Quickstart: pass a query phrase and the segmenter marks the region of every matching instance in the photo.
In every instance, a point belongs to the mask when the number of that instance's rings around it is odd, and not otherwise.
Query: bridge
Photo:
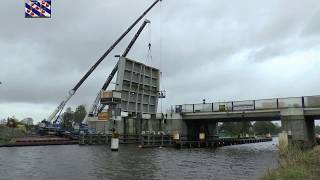
[[[189,138],[195,137],[199,133],[200,129],[204,129],[209,135],[215,134],[217,122],[262,121],[269,121],[280,120],[282,125],[283,130],[292,135],[292,140],[301,142],[306,146],[312,146],[315,142],[314,119],[320,119],[320,96],[305,96],[303,97],[277,98],[269,99],[251,100],[241,101],[221,102],[194,104],[177,105],[168,118],[170,120],[169,130],[175,130],[188,135]]]

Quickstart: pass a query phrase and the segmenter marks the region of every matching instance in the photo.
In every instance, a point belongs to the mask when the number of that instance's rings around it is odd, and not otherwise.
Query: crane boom
[[[62,110],[66,104],[71,98],[83,83],[88,77],[96,68],[105,58],[118,44],[135,26],[159,1],[163,1],[161,0],[155,0],[155,2],[145,11],[144,11],[142,15],[138,17],[138,19],[122,34],[109,48],[99,59],[89,70],[80,80],[74,87],[73,89],[69,91],[66,97],[53,112],[48,118],[47,121],[51,122],[56,116],[58,113],[58,112]]]
[[[101,112],[104,107],[103,105],[98,107],[99,101],[100,101],[101,91],[106,90],[109,85],[111,82],[118,69],[118,63],[117,63],[111,72],[107,79],[103,85],[101,89],[98,93],[91,108],[88,115],[90,116],[94,116],[97,109],[97,108],[100,110],[97,112]],[[123,51],[122,57],[126,57],[127,55],[130,51],[132,47],[141,33],[142,31],[149,22],[150,24],[150,21],[146,19],[140,27],[129,44],[124,52]]]

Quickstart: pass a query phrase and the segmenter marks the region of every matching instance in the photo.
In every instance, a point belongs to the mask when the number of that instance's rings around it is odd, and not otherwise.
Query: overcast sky
[[[161,68],[163,74],[161,86],[167,91],[167,98],[163,102],[164,109],[176,104],[201,102],[204,97],[208,102],[215,101],[241,100],[280,97],[314,95],[320,94],[320,0],[268,0],[263,1],[251,0],[163,0],[162,4],[157,6],[145,17],[152,21],[151,26],[145,29],[127,57]],[[0,119],[13,115],[19,118],[31,117],[38,121],[48,116],[91,66],[139,15],[151,4],[154,0],[52,0],[52,19],[24,19],[24,0],[0,0],[0,82]],[[81,104],[90,105],[108,74],[117,61],[114,55],[121,54],[140,24],[139,24],[104,61],[86,81],[66,106],[75,106]],[[152,44],[152,60],[147,58],[147,46],[150,40]]]

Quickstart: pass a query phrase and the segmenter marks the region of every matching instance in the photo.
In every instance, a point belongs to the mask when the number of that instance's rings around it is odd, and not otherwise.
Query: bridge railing
[[[304,99],[304,107],[308,108],[312,108],[319,107],[320,105],[320,95],[318,96],[305,96]]]
[[[237,111],[260,110],[270,110],[274,109],[293,108],[320,108],[320,95],[318,96],[310,96],[298,97],[280,98],[268,99],[252,100],[240,101],[222,102],[206,103],[192,104],[176,105],[176,112],[188,113],[203,112],[220,112]]]
[[[255,109],[258,110],[262,110],[277,109],[278,107],[278,100],[276,99],[263,99],[261,100],[255,100]]]
[[[305,98],[301,97],[298,97],[300,98],[293,97],[295,98],[279,98],[278,101],[278,108],[300,108],[304,107],[303,104],[303,99]]]

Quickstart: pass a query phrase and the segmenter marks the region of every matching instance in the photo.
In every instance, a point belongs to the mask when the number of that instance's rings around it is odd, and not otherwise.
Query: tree
[[[221,127],[220,130],[222,130],[227,134],[233,136],[237,136],[241,134],[243,135],[247,134],[252,126],[251,122],[249,121],[246,121],[242,122],[224,122]]]
[[[315,126],[315,133],[320,134],[320,125],[316,125],[318,126]]]
[[[252,126],[251,122],[249,121],[242,121],[244,122],[239,122],[239,126],[241,131],[241,133],[244,137],[246,134],[249,134],[250,129]]]
[[[1,121],[0,119],[0,124],[2,125],[6,125],[7,124],[7,120],[6,119],[2,119]]]
[[[253,128],[255,133],[258,134],[263,135],[268,133],[275,134],[279,133],[281,131],[279,126],[269,121],[258,121],[254,123]]]
[[[221,126],[220,130],[225,132],[226,134],[227,135],[234,136],[238,134],[239,134],[239,132],[236,127],[234,123],[235,122],[224,122]]]
[[[64,113],[63,112],[62,119],[62,127],[65,128],[71,128],[72,126],[72,124],[74,120],[74,113],[71,108],[72,107],[68,107]]]
[[[32,125],[33,125],[33,121],[34,121],[32,118],[28,117],[29,118],[25,118],[20,121],[22,123],[29,126]]]
[[[14,128],[16,128],[18,124],[17,122],[18,122],[13,116],[12,118],[8,118],[7,121],[7,126],[11,128],[12,128],[11,132],[12,136],[14,132]]]
[[[11,128],[16,128],[18,124],[17,123],[18,121],[14,118],[8,118],[7,121],[7,126]]]
[[[74,113],[74,122],[79,124],[82,123],[87,113],[84,105],[79,105],[76,109]]]

